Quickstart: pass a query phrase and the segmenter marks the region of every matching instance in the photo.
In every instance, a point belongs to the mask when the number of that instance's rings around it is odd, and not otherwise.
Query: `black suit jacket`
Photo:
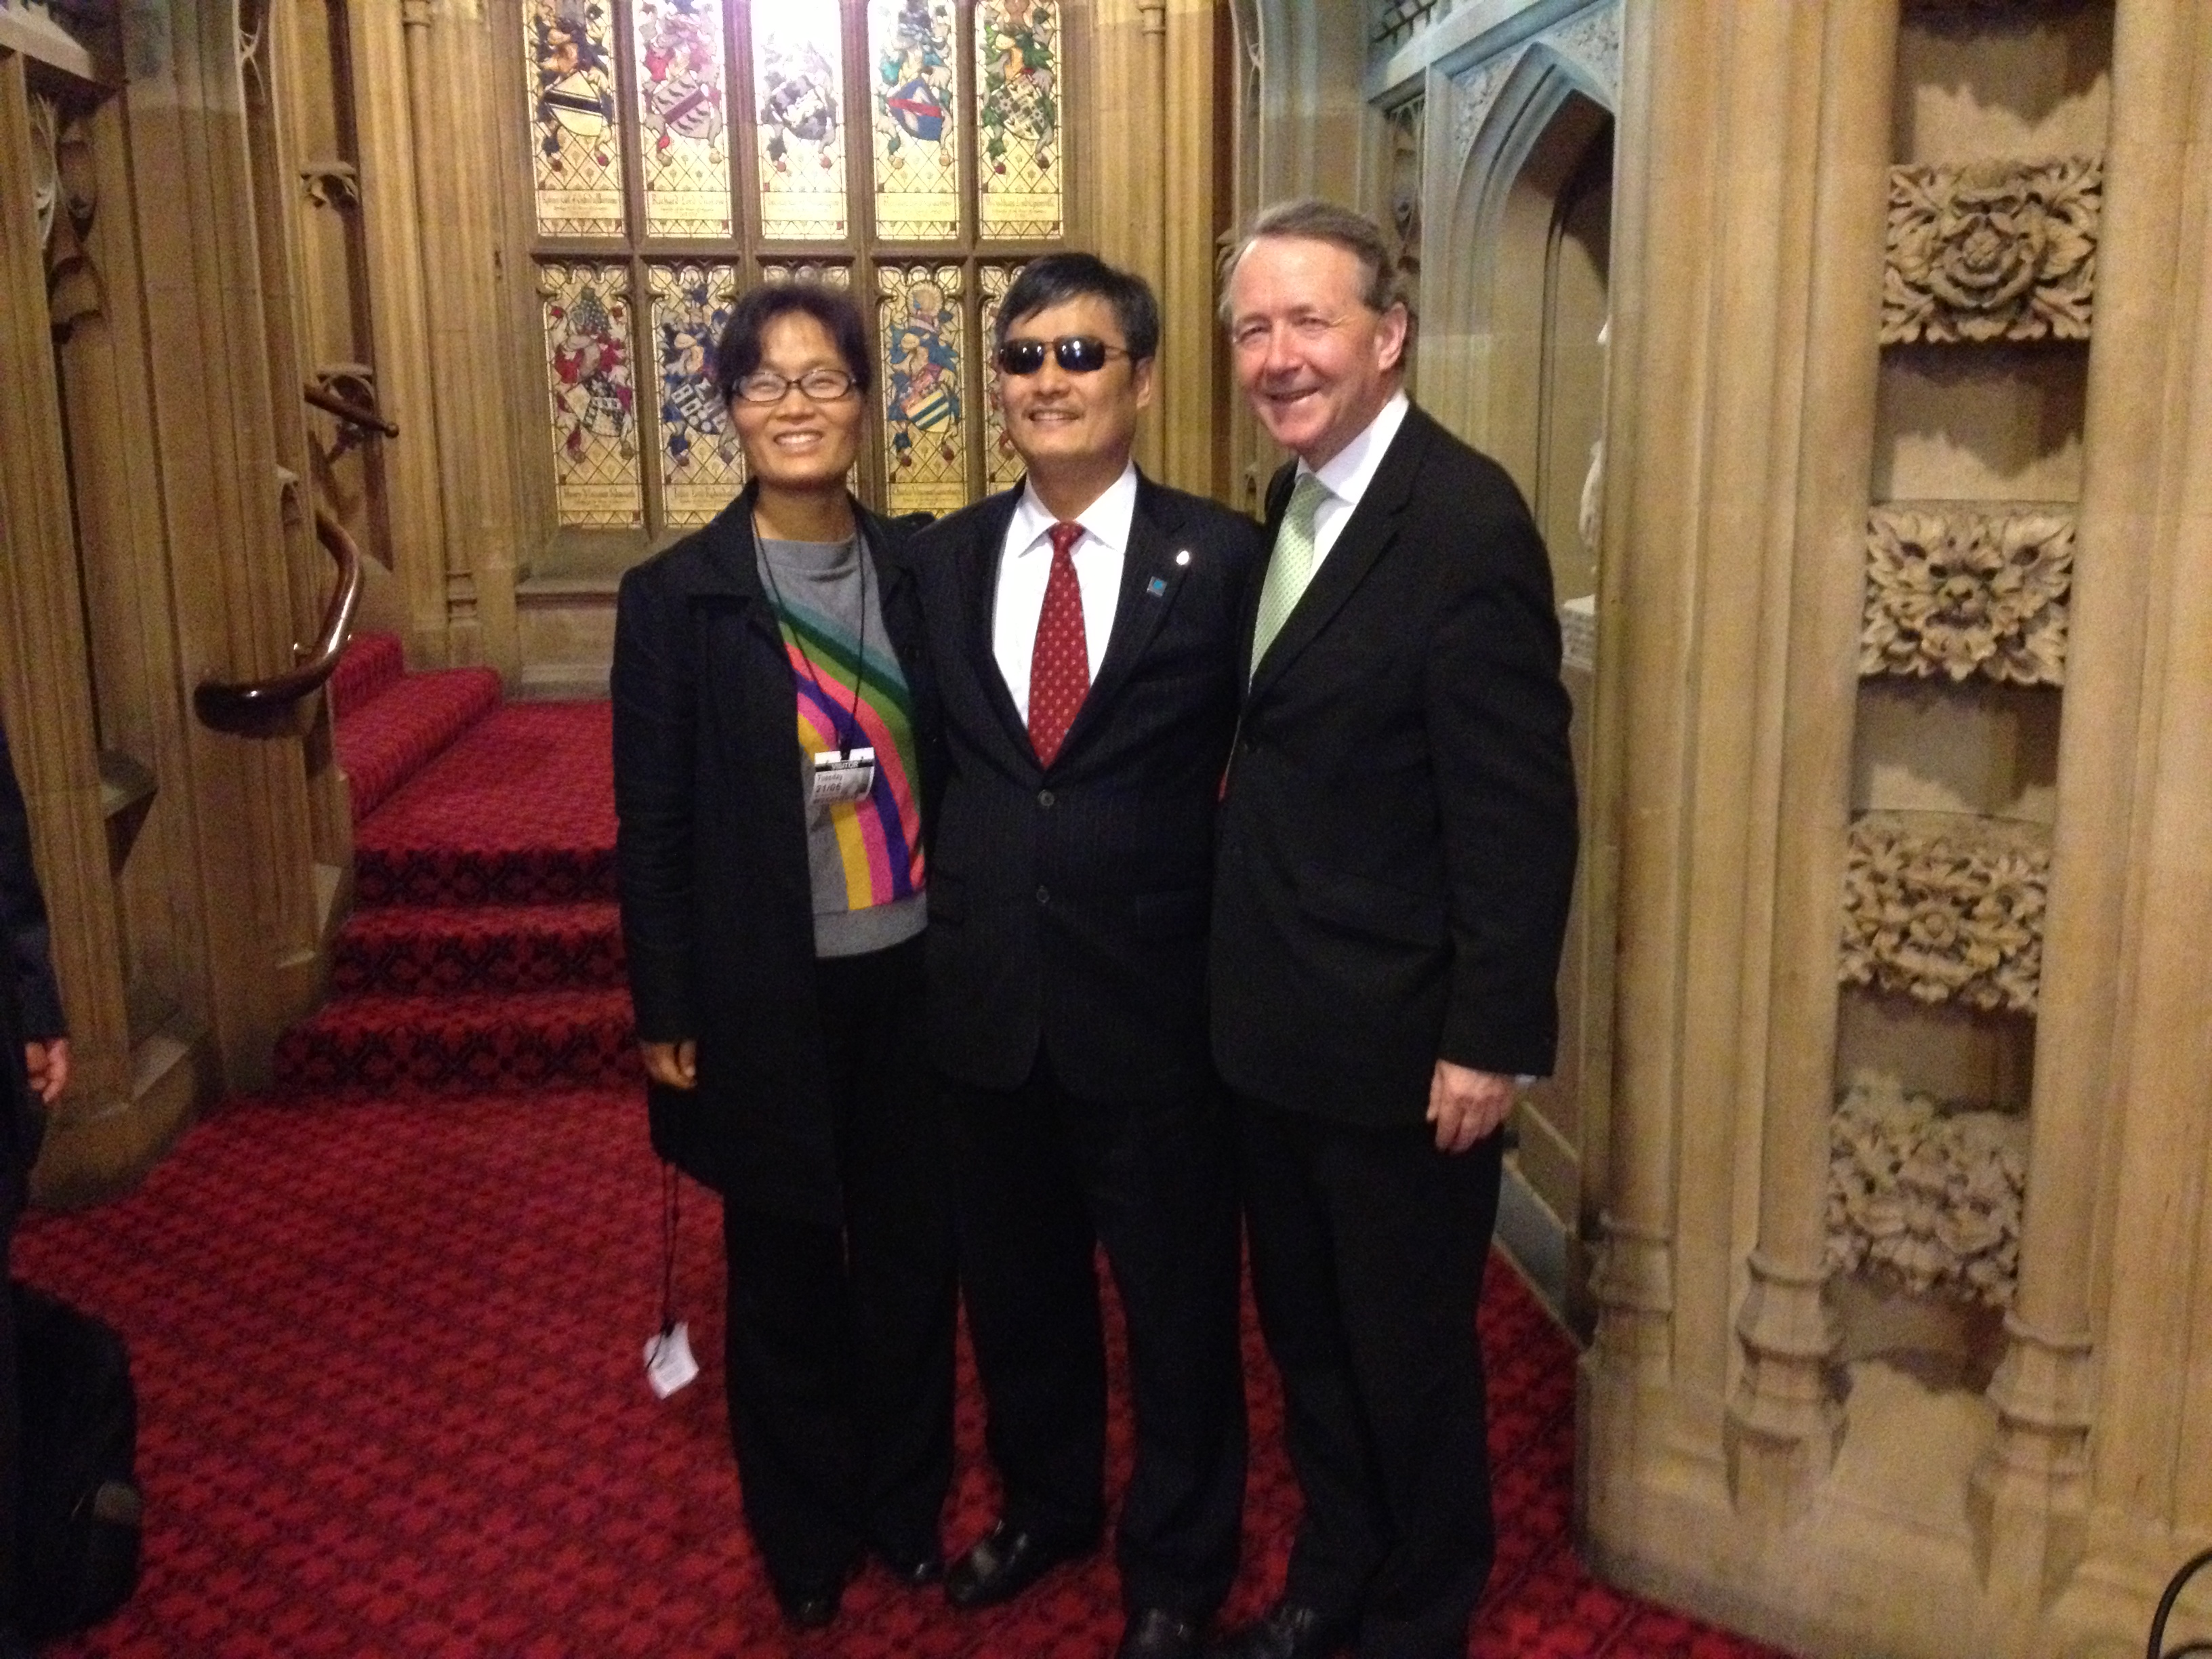
[[[12,1221],[22,1206],[29,1170],[36,1157],[43,1125],[43,1110],[28,1090],[24,1045],[65,1035],[63,1010],[51,962],[47,913],[34,868],[27,812],[13,767],[6,732],[0,727],[0,945],[7,957],[0,965],[0,1227]]]
[[[993,653],[993,629],[1001,547],[1020,492],[1005,491],[930,528],[914,544],[929,647],[941,698],[948,769],[931,854],[928,945],[933,1054],[948,1076],[975,1086],[1011,1090],[1028,1077],[1042,1048],[1066,1087],[1099,1100],[1133,1100],[1212,1088],[1204,1008],[1214,812],[1240,696],[1237,640],[1261,545],[1256,525],[1216,504],[1140,480],[1112,634],[1097,678],[1051,768],[1040,765]]]
[[[1549,564],[1534,523],[1504,471],[1412,409],[1360,501],[1250,681],[1224,802],[1212,970],[1213,1048],[1224,1077],[1239,1091],[1289,1109],[1376,1126],[1421,1121],[1437,1058],[1504,1074],[1548,1073],[1557,1044],[1556,976],[1576,855],[1576,806]],[[1284,512],[1295,468],[1285,466],[1269,490],[1270,541]]]
[[[647,1085],[655,1151],[741,1206],[836,1223],[842,1213],[815,974],[812,903],[792,671],[757,566],[750,520],[757,486],[749,486],[715,520],[625,574],[619,592],[611,679],[617,878],[629,976],[641,1039],[697,1042],[698,1087],[688,1092]],[[863,511],[857,514],[877,574],[884,624],[911,690],[925,824],[934,793],[938,746],[918,599],[902,531]]]

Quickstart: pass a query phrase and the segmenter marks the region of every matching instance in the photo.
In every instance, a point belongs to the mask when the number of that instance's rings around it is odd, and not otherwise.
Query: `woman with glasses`
[[[722,1195],[728,1282],[726,1389],[745,1515],[787,1620],[805,1628],[834,1620],[844,1586],[870,1553],[910,1586],[940,1576],[939,1516],[951,1473],[954,1283],[937,1097],[923,1054],[921,1000],[925,868],[921,817],[937,765],[915,579],[897,532],[848,494],[872,374],[860,313],[846,295],[813,284],[759,287],[738,301],[714,356],[714,380],[742,446],[750,483],[715,521],[629,572],[620,586],[612,684],[621,912],[656,1152]]]

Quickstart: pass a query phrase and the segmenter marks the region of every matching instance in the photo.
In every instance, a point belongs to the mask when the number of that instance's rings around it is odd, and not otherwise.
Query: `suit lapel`
[[[963,658],[969,666],[980,694],[1019,753],[1034,763],[1035,758],[1025,726],[999,670],[994,644],[994,613],[1001,553],[1007,530],[1020,497],[1020,486],[985,501],[975,513],[972,534],[958,552]]]
[[[1086,728],[1097,721],[1142,658],[1174,603],[1189,562],[1176,562],[1177,553],[1189,553],[1188,548],[1173,540],[1181,521],[1163,494],[1140,475],[1112,628],[1100,669],[1069,732],[1063,752],[1080,741]]]
[[[1409,502],[1430,436],[1430,422],[1418,409],[1409,410],[1366,490],[1253,674],[1248,702],[1257,698],[1321,632],[1346,601],[1395,535],[1400,518]],[[1270,515],[1279,530],[1280,508]]]

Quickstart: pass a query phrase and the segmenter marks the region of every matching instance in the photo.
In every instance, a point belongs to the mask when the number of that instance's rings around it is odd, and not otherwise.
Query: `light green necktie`
[[[1315,473],[1306,472],[1299,477],[1285,508],[1264,580],[1256,621],[1250,668],[1255,670],[1308,586],[1316,562],[1316,520],[1318,506],[1332,494]]]

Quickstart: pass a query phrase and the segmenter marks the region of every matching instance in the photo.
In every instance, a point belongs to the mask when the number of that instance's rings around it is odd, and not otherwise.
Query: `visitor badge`
[[[859,747],[848,751],[830,750],[817,752],[812,757],[813,772],[811,799],[817,805],[857,801],[866,798],[872,790],[875,775],[875,752],[872,747]]]
[[[657,1398],[665,1401],[698,1376],[700,1370],[689,1345],[687,1322],[678,1321],[647,1341],[643,1351],[649,1384]]]

